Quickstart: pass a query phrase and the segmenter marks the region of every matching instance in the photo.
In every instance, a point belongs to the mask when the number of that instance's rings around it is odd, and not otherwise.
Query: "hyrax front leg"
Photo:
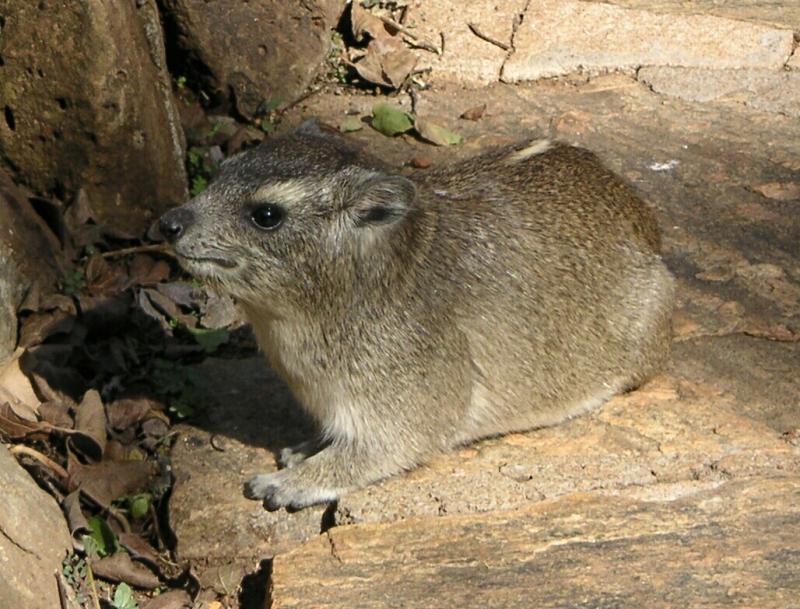
[[[394,462],[388,454],[377,453],[374,448],[338,442],[334,442],[326,448],[289,468],[273,473],[254,476],[245,484],[245,495],[252,499],[261,499],[267,509],[274,510],[283,507],[297,509],[317,503],[334,501],[347,491],[362,487],[413,465]]]
[[[297,465],[322,449],[324,445],[322,440],[315,438],[300,443],[293,446],[283,448],[278,457],[278,463],[281,468],[285,469],[293,467]]]

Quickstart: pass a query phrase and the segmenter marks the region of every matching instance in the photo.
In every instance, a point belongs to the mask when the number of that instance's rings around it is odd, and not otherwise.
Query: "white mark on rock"
[[[650,170],[657,171],[668,171],[673,169],[679,164],[679,160],[672,159],[665,163],[653,162],[648,166]]]

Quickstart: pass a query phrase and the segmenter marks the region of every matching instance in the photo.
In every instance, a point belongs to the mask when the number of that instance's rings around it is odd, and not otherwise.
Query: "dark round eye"
[[[275,204],[264,204],[254,209],[251,213],[251,219],[258,228],[265,230],[272,230],[277,228],[281,224],[285,217],[285,212],[283,208]]]

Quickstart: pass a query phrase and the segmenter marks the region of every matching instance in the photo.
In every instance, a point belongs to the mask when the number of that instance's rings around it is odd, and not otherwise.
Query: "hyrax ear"
[[[416,197],[416,187],[411,181],[404,177],[397,175],[389,175],[377,173],[365,176],[354,188],[350,209],[355,218],[356,225],[363,227],[381,225],[396,222],[405,217],[413,205]]]

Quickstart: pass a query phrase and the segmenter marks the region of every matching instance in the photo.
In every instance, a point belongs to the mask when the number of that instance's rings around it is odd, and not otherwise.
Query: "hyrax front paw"
[[[245,484],[244,494],[247,498],[262,500],[265,508],[271,511],[284,507],[292,509],[299,509],[310,505],[334,500],[338,497],[338,493],[304,481],[299,476],[293,475],[295,470],[287,469],[269,474],[256,475]]]

